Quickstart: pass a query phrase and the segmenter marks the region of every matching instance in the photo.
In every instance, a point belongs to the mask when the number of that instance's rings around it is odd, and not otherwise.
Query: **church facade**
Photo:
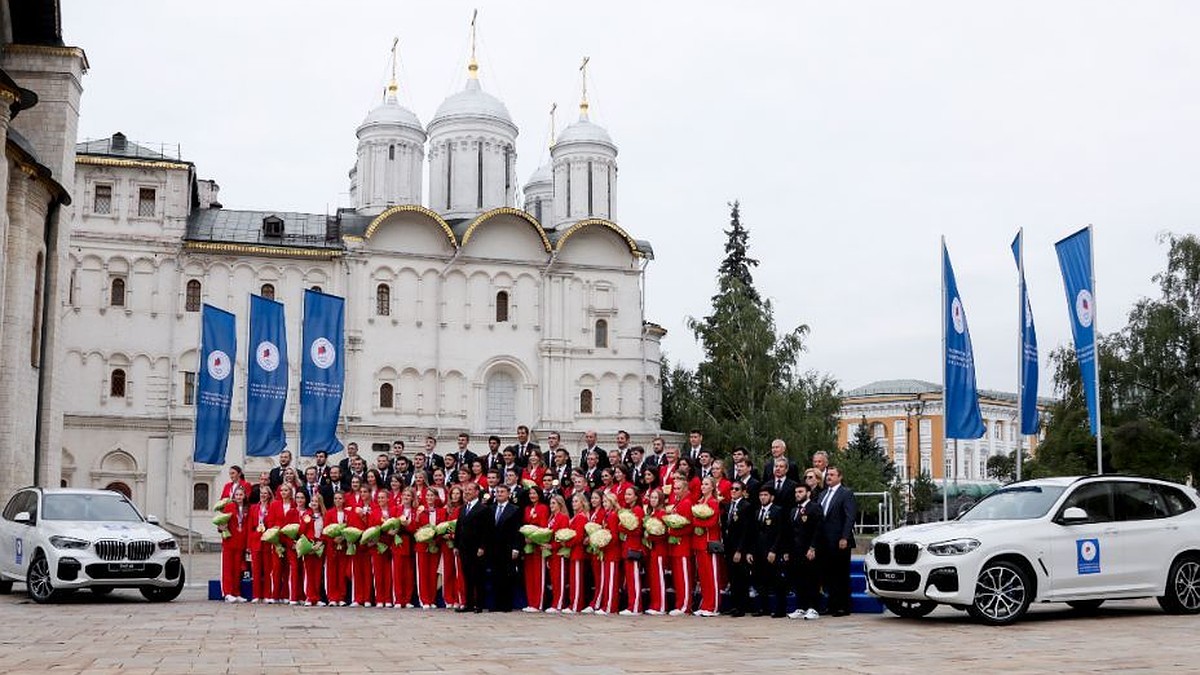
[[[510,439],[519,423],[530,426],[537,438],[557,429],[571,449],[585,430],[598,429],[603,439],[624,428],[639,443],[660,433],[660,328],[645,317],[645,269],[654,251],[617,223],[617,148],[605,130],[589,120],[586,96],[578,120],[564,129],[551,147],[550,160],[521,188],[515,174],[517,128],[503,103],[483,90],[473,58],[464,89],[444,101],[427,126],[397,101],[395,81],[357,129],[357,159],[349,173],[351,206],[331,215],[222,209],[216,182],[200,178],[193,164],[169,149],[148,147],[120,135],[76,145],[73,213],[62,312],[62,366],[73,374],[63,395],[62,481],[68,485],[118,488],[169,525],[207,531],[207,508],[226,479],[224,467],[190,464],[201,306],[206,302],[236,313],[240,329],[228,464],[244,464],[252,481],[271,461],[243,457],[249,294],[261,294],[285,303],[291,356],[289,397],[285,420],[289,449],[298,449],[299,344],[303,290],[313,287],[346,298],[346,381],[340,439],[357,442],[366,456],[398,439],[419,445],[431,433],[448,449],[459,432],[471,433],[477,452],[489,433]]]

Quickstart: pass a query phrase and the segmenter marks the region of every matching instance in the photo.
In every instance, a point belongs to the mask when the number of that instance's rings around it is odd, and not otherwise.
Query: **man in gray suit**
[[[820,504],[823,516],[817,538],[816,557],[821,570],[822,585],[828,596],[828,609],[831,616],[840,617],[850,614],[850,575],[851,553],[855,545],[853,533],[856,517],[856,502],[853,492],[842,483],[842,475],[839,467],[831,466],[826,471],[826,488],[820,496]]]

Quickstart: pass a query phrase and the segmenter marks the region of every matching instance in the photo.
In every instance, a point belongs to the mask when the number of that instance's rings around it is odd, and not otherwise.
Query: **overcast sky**
[[[1200,153],[1200,4],[1181,2],[648,2],[244,2],[167,3],[63,0],[63,36],[89,54],[80,121],[80,139],[125,132],[132,140],[177,144],[203,177],[217,180],[225,208],[324,212],[347,204],[356,126],[381,97],[393,37],[399,37],[401,100],[427,124],[441,101],[464,85],[471,9],[478,7],[482,86],[505,101],[519,127],[518,166],[522,183],[545,158],[549,106],[559,103],[559,129],[577,117],[579,61],[589,55],[591,118],[608,128],[620,150],[619,224],[656,248],[648,272],[647,317],[670,330],[663,347],[671,359],[694,364],[703,356],[684,322],[709,310],[731,199],[741,199],[760,291],[774,300],[780,329],[806,323],[813,328],[801,366],[830,373],[849,389],[877,379],[909,377],[940,381],[940,235],[946,235],[972,331],[980,386],[1014,391],[1016,363],[1015,268],[1007,248],[1018,227],[1025,227],[1027,276],[1043,354],[1070,340],[1066,304],[1052,242],[1089,223],[1095,226],[1098,324],[1102,332],[1120,328],[1133,301],[1157,291],[1150,278],[1165,265],[1160,232],[1198,232],[1200,205],[1196,166]],[[1043,364],[1042,393],[1050,393],[1049,373]]]

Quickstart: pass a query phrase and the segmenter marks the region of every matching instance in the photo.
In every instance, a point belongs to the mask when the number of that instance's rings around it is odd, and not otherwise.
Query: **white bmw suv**
[[[83,489],[48,489],[30,487],[18,491],[7,503],[0,518],[0,593],[11,593],[13,581],[25,581],[31,598],[38,603],[50,602],[80,588],[88,588],[95,594],[105,594],[116,588],[136,588],[150,601],[163,602],[175,599],[183,588],[185,576],[176,540],[167,532],[142,515],[124,495],[112,491]]]
[[[941,603],[967,610],[976,620],[1000,626],[1018,620],[1033,602],[1064,602],[1078,610],[1095,610],[1106,600],[1155,597],[1166,612],[1200,614],[1200,495],[1191,487],[1152,479],[1116,476],[1035,479],[1009,485],[989,495],[953,521],[902,527],[876,538],[864,562],[870,591],[881,598],[890,611],[902,617],[924,617]]]

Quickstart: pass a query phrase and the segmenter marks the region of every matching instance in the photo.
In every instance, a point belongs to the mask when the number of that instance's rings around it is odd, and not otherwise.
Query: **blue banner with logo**
[[[343,393],[345,371],[343,341],[344,319],[344,299],[307,289],[304,296],[304,309],[302,338],[300,451],[302,456],[312,456],[322,450],[331,455],[341,451],[342,445],[336,435]]]
[[[965,310],[958,291],[954,272],[943,240],[943,269],[944,303],[943,314],[945,342],[944,359],[945,437],[955,439],[973,439],[981,437],[986,433],[979,405],[970,335]]]
[[[230,426],[230,412],[233,392],[236,345],[236,319],[233,314],[204,303],[200,320],[202,325],[196,412],[193,461],[197,463],[224,465]]]
[[[247,366],[248,375],[246,405],[246,455],[252,457],[272,456],[281,452],[287,444],[283,421],[289,384],[285,315],[284,304],[256,295],[251,295],[249,326],[249,355]]]
[[[1093,284],[1094,280],[1092,264],[1092,234],[1089,226],[1056,243],[1055,247],[1063,277],[1079,369],[1088,410],[1091,433],[1097,435],[1100,429],[1097,383],[1096,344],[1095,320],[1096,314]]]
[[[1021,359],[1020,378],[1021,407],[1020,414],[1020,434],[1033,435],[1038,432],[1039,424],[1037,408],[1038,382],[1039,378],[1037,338],[1033,316],[1028,296],[1024,272],[1023,243],[1022,233],[1019,232],[1013,242],[1012,251],[1018,268],[1019,278],[1019,324],[1021,328],[1021,344],[1019,358]]]

